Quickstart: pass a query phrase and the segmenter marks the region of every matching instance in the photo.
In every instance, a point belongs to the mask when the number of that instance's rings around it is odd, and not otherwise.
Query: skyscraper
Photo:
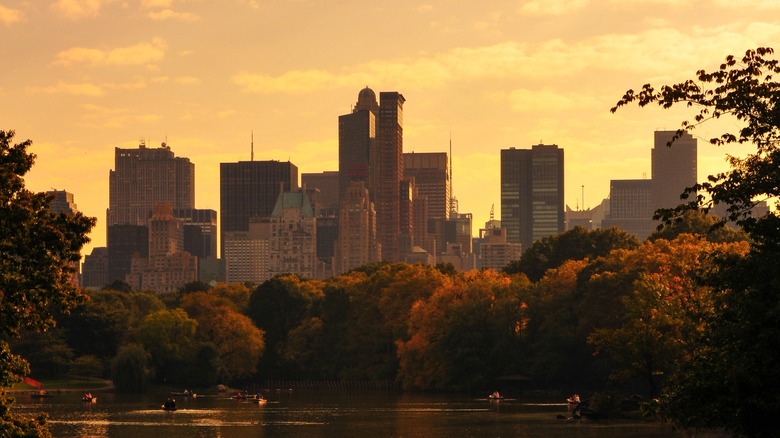
[[[334,252],[334,270],[336,274],[340,274],[356,267],[381,260],[381,251],[376,236],[376,214],[367,189],[362,181],[355,181],[349,187],[341,204],[339,219],[339,233]]]
[[[403,258],[399,245],[400,223],[400,183],[404,178],[403,155],[403,106],[405,99],[399,92],[380,92],[379,118],[377,140],[377,150],[375,164],[372,168],[371,185],[373,189],[377,216],[377,230],[382,251],[382,259],[389,261],[399,261]]]
[[[449,218],[451,191],[451,184],[448,166],[447,152],[431,152],[429,153],[403,153],[404,171],[404,178],[414,177],[418,195],[428,197],[428,218]]]
[[[109,209],[107,213],[107,225],[140,225],[145,226],[155,206],[166,203],[175,208],[194,208],[194,165],[188,158],[175,157],[169,146],[162,142],[161,148],[148,148],[142,142],[137,149],[129,149],[115,148],[115,169],[109,172]]]
[[[379,109],[374,91],[367,87],[359,91],[358,100],[351,113],[339,116],[339,200],[343,199],[351,183],[357,181],[363,181],[367,189],[371,187],[371,171],[372,161],[376,146],[377,120]]]
[[[270,224],[271,228],[269,251],[269,273],[271,277],[286,273],[293,273],[306,278],[317,278],[318,260],[316,254],[316,220],[312,206],[307,196],[301,189],[295,192],[285,191],[280,195],[272,212]]]
[[[680,196],[687,187],[691,187],[697,183],[697,140],[686,132],[669,147],[667,144],[677,131],[654,131],[654,146],[652,150],[652,193],[653,210],[660,208],[671,208],[688,201],[681,200]],[[694,195],[688,199],[695,199]]]
[[[556,145],[533,145],[531,149],[517,149],[513,148],[501,150],[501,223],[507,230],[507,241],[522,244],[522,251],[527,250],[535,241],[547,236],[556,235],[564,231],[564,151]]]
[[[242,231],[248,231],[250,219],[256,217],[270,217],[279,196],[283,191],[298,190],[298,168],[290,162],[271,161],[243,161],[235,163],[220,163],[220,207],[221,241],[224,241],[225,232]]]

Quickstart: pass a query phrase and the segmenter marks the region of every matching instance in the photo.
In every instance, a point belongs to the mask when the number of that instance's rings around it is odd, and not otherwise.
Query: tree
[[[148,352],[155,367],[157,378],[167,382],[178,383],[188,383],[181,381],[181,368],[192,362],[197,350],[195,338],[197,322],[189,317],[184,310],[178,308],[173,310],[164,309],[148,315],[137,329],[137,338]]]
[[[708,279],[713,289],[714,311],[695,338],[696,345],[693,356],[672,379],[661,402],[669,415],[680,427],[725,428],[737,436],[776,436],[776,426],[765,419],[780,417],[780,370],[776,365],[780,359],[780,302],[777,286],[780,282],[776,261],[780,258],[780,219],[774,211],[762,217],[753,217],[750,210],[758,201],[776,199],[780,193],[780,103],[780,84],[773,77],[780,72],[778,60],[769,58],[774,52],[770,47],[747,51],[742,58],[729,55],[716,71],[699,70],[694,79],[658,88],[646,83],[638,93],[629,89],[611,110],[634,103],[642,107],[652,103],[666,109],[680,104],[698,109],[692,120],[684,121],[669,146],[682,134],[721,117],[731,117],[740,127],[736,133],[726,132],[709,140],[717,147],[751,142],[756,149],[744,158],[729,157],[730,170],[709,176],[707,180],[685,190],[683,197],[696,197],[675,208],[656,212],[667,223],[677,222],[685,211],[700,209],[706,212],[715,204],[723,203],[728,206],[728,216],[722,219],[734,221],[748,233],[751,239],[751,250],[745,257],[722,257]]]
[[[148,387],[154,374],[154,371],[151,365],[151,359],[150,355],[141,344],[134,343],[120,347],[115,358],[111,360],[112,377],[114,384],[119,391],[133,393],[144,392]]]
[[[531,247],[524,251],[520,259],[512,262],[503,269],[506,274],[525,273],[530,280],[535,282],[542,278],[547,270],[558,267],[568,260],[581,260],[587,258],[595,258],[608,253],[614,249],[624,248],[628,249],[635,248],[639,245],[639,241],[633,236],[617,228],[590,230],[577,226],[572,229],[559,235],[545,237],[533,243]]]
[[[729,226],[724,226],[718,218],[698,210],[691,210],[681,213],[680,220],[667,224],[663,224],[661,228],[652,233],[647,239],[651,241],[658,239],[672,240],[681,234],[692,234],[704,236],[709,242],[729,242],[744,241],[748,239],[747,234],[741,230],[737,230]]]
[[[25,188],[23,176],[32,168],[36,156],[27,150],[33,143],[29,140],[13,145],[14,131],[0,131],[0,337],[17,337],[22,330],[41,331],[54,327],[54,314],[65,312],[80,300],[81,294],[71,281],[80,260],[80,250],[89,240],[87,236],[96,220],[77,213],[73,215],[55,214],[49,208],[52,198],[44,193],[33,193]],[[27,367],[23,359],[11,352],[6,341],[0,341],[0,430],[11,430],[14,434],[32,436],[49,434],[40,421],[16,416],[10,412],[4,389],[26,374]]]

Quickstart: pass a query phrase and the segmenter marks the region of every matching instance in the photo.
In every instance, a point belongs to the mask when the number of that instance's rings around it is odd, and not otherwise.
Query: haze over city
[[[302,173],[338,170],[338,116],[350,112],[362,87],[404,94],[404,152],[448,152],[451,138],[453,157],[453,191],[462,212],[473,213],[475,231],[488,219],[492,204],[500,208],[499,161],[500,149],[554,143],[565,150],[565,200],[571,208],[593,207],[609,194],[609,179],[650,177],[650,150],[655,129],[676,129],[689,112],[631,108],[612,115],[609,110],[626,90],[649,82],[658,85],[692,78],[698,68],[715,69],[728,53],[739,55],[749,48],[774,45],[780,35],[780,4],[770,1],[603,0],[498,1],[485,4],[437,1],[382,4],[296,1],[270,2],[247,0],[216,2],[161,0],[66,0],[39,2],[0,0],[0,44],[5,62],[0,74],[0,129],[16,129],[17,141],[32,138],[37,161],[26,181],[32,191],[65,190],[74,194],[79,210],[98,219],[90,246],[104,246],[109,171],[114,165],[114,147],[135,148],[141,140],[154,147],[165,141],[178,156],[188,157],[196,166],[196,207],[219,210],[219,163],[250,159],[250,138],[253,134],[255,160],[290,160]],[[725,169],[725,151],[699,141],[698,179]],[[720,134],[716,124],[694,132],[702,138]]]

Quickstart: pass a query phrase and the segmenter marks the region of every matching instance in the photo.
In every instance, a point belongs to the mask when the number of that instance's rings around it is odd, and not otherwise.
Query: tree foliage
[[[23,330],[42,331],[53,327],[56,313],[65,312],[80,300],[81,295],[72,282],[73,274],[77,272],[81,249],[89,240],[87,236],[96,220],[79,213],[74,215],[56,214],[49,209],[52,198],[44,193],[33,193],[25,188],[24,176],[34,164],[35,156],[28,151],[32,143],[30,139],[18,144],[13,144],[14,131],[0,131],[0,336],[16,337]],[[19,379],[27,370],[23,360],[11,352],[6,341],[0,341],[0,387],[5,388]],[[45,434],[40,422],[16,417],[10,414],[3,388],[0,397],[0,425],[16,428],[19,436]]]
[[[694,339],[696,343],[692,357],[672,379],[662,403],[676,423],[683,427],[725,428],[738,436],[776,436],[776,427],[765,419],[780,417],[780,370],[776,365],[780,359],[780,300],[777,286],[780,282],[776,261],[780,256],[780,219],[774,211],[762,217],[752,217],[751,210],[760,200],[777,200],[780,190],[780,84],[774,77],[780,72],[779,60],[771,59],[773,48],[759,48],[747,51],[741,58],[729,55],[715,71],[698,70],[694,79],[657,88],[647,83],[638,93],[629,89],[612,110],[633,103],[643,106],[656,104],[663,108],[683,105],[698,109],[692,120],[684,120],[675,138],[717,118],[731,117],[739,127],[736,132],[726,132],[709,140],[713,145],[722,146],[738,143],[751,143],[756,149],[743,158],[729,157],[730,170],[709,176],[706,181],[687,189],[685,195],[697,195],[684,205],[657,213],[668,223],[679,221],[684,211],[700,209],[706,212],[715,204],[723,203],[728,206],[728,215],[721,220],[734,221],[750,235],[751,249],[745,257],[722,258],[708,280],[714,291],[714,310]]]
[[[572,229],[559,235],[545,237],[533,243],[532,248],[525,249],[520,259],[512,262],[502,270],[508,274],[523,273],[532,281],[537,281],[542,278],[548,269],[555,268],[569,260],[579,260],[587,258],[594,258],[605,254],[614,249],[625,248],[629,249],[638,247],[639,242],[635,237],[617,228],[590,230],[577,226]]]

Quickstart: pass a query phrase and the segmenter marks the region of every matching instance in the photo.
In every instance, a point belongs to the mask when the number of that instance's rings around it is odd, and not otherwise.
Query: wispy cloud
[[[159,11],[152,11],[147,14],[149,18],[156,21],[173,20],[189,22],[199,21],[201,17],[196,14],[191,13],[187,12],[181,12],[175,11],[171,9],[164,9]]]
[[[102,6],[103,0],[58,0],[51,4],[52,9],[67,18],[75,20],[83,18],[87,18],[97,16]]]
[[[7,25],[11,25],[20,22],[24,20],[24,15],[22,11],[4,6],[0,4],[0,23]]]
[[[167,45],[163,39],[159,38],[154,38],[151,42],[145,43],[140,43],[132,46],[109,49],[104,49],[76,47],[62,51],[57,54],[54,64],[66,66],[74,65],[111,66],[144,65],[153,63],[164,58]]]

